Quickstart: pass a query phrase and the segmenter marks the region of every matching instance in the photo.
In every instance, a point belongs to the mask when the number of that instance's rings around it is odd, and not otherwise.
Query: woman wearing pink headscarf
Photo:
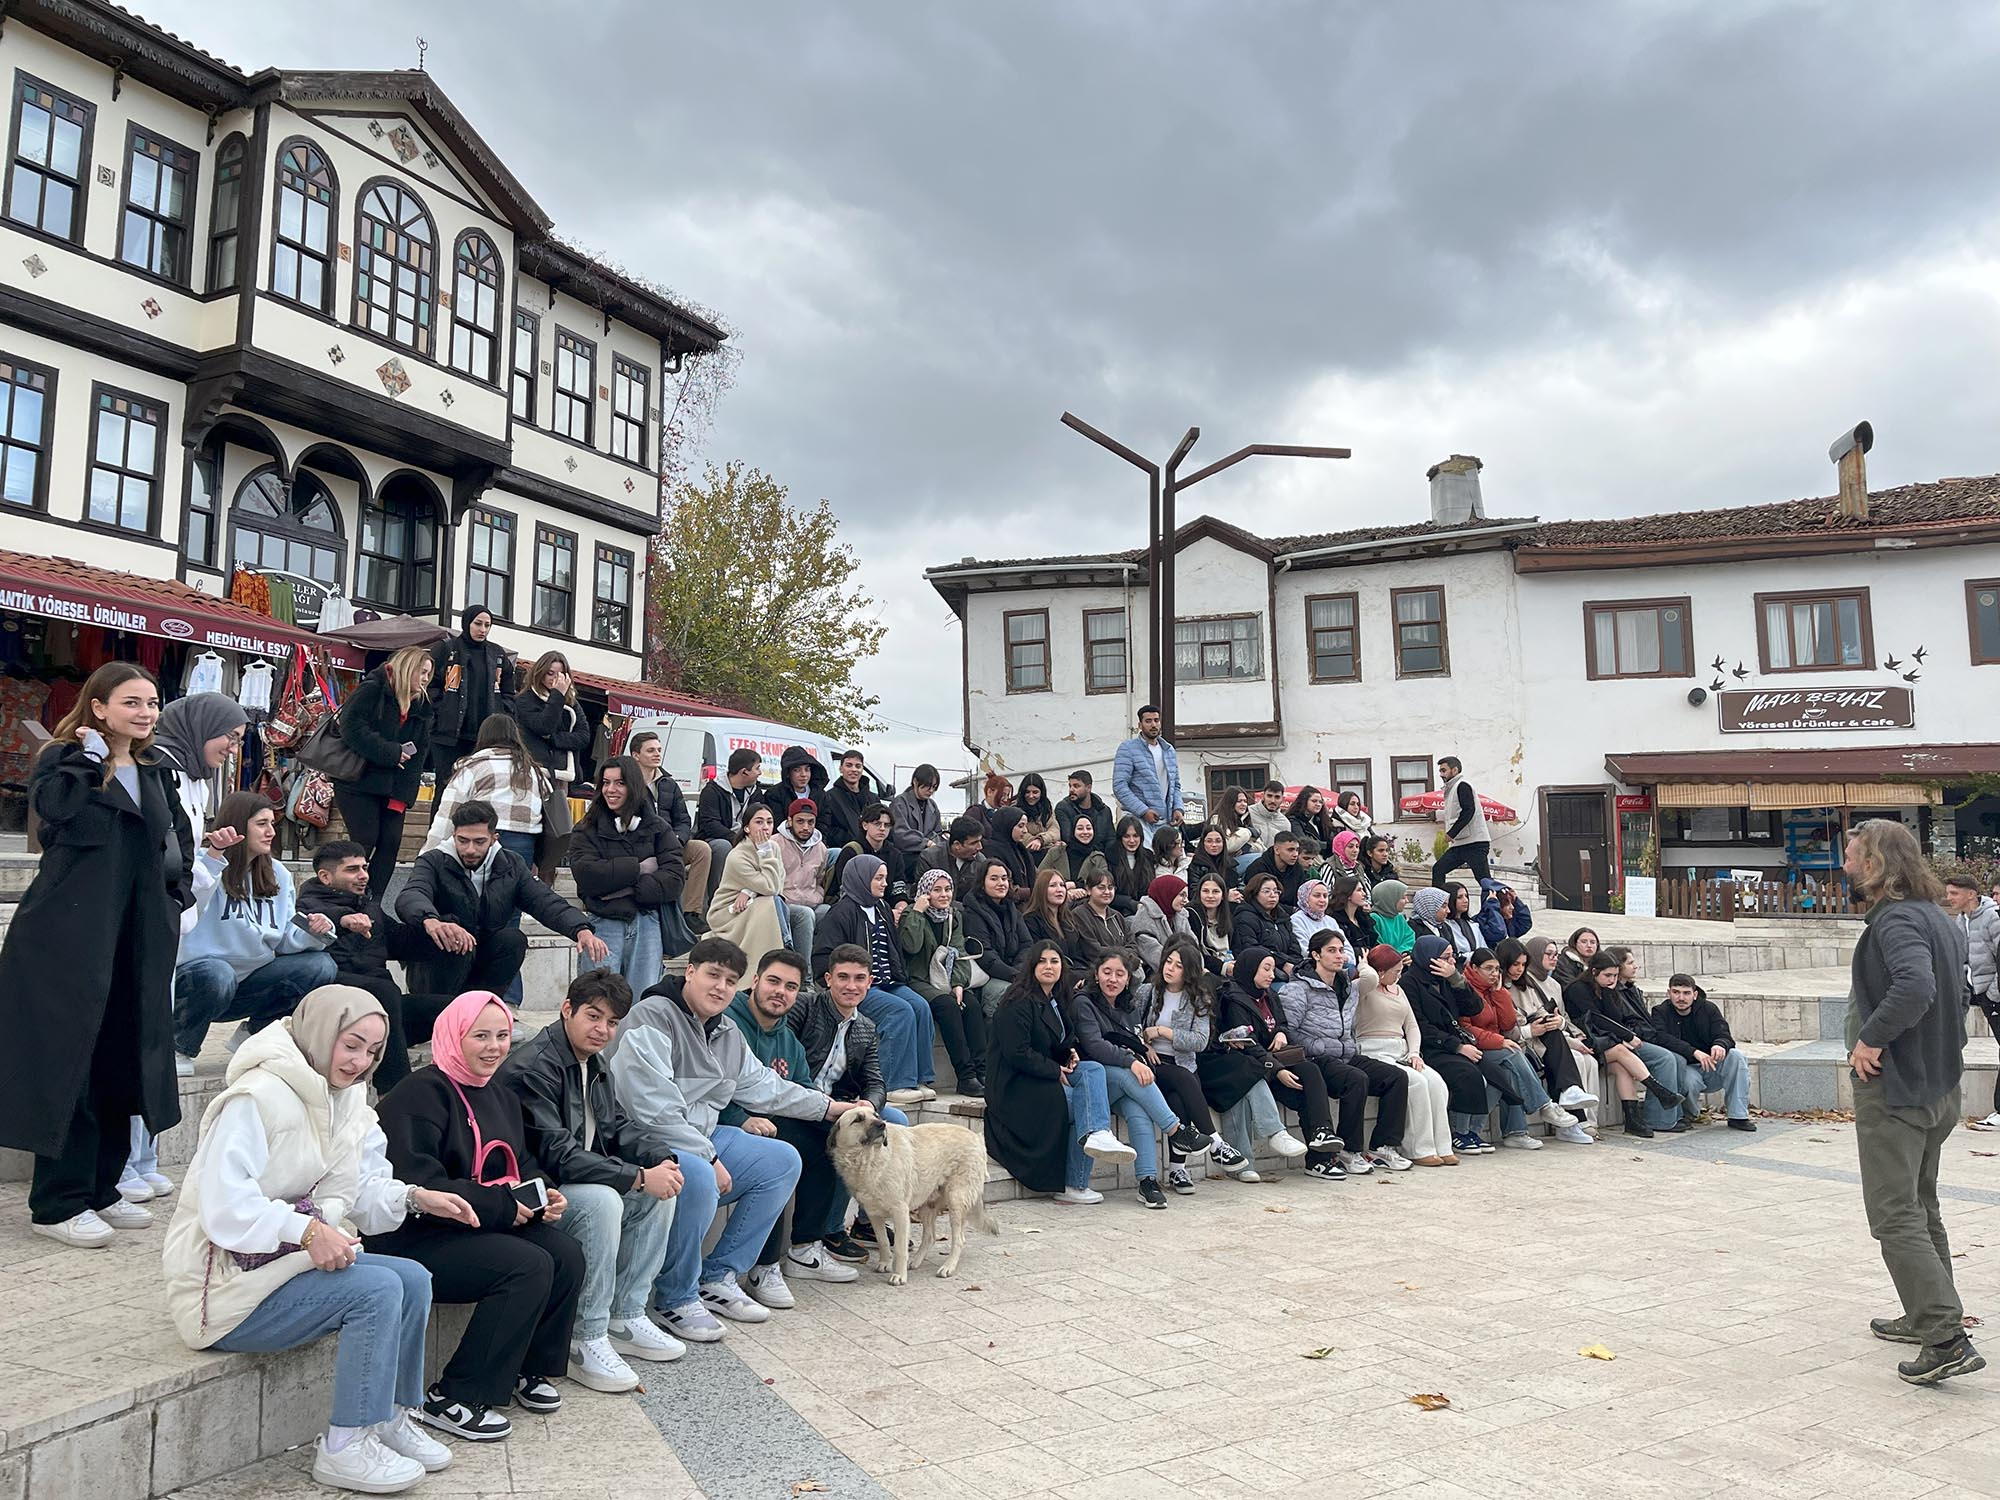
[[[476,1303],[475,1311],[452,1357],[415,1415],[428,1425],[470,1441],[494,1441],[510,1435],[512,1423],[498,1410],[510,1402],[538,1415],[553,1412],[563,1403],[550,1378],[566,1372],[585,1260],[579,1241],[556,1225],[567,1204],[529,1152],[520,1097],[510,1089],[487,1087],[511,1048],[512,1019],[503,1001],[490,991],[461,993],[438,1017],[432,1033],[433,1064],[412,1073],[377,1105],[391,1165],[401,1181],[459,1195],[478,1216],[476,1229],[429,1218],[415,1218],[389,1234],[369,1237],[368,1248],[415,1260],[429,1269],[436,1303]],[[536,1199],[536,1184],[546,1193],[546,1208],[529,1208],[522,1198]]]
[[[1343,878],[1356,876],[1362,835],[1346,829],[1334,835],[1327,858],[1321,864],[1317,877],[1331,887]]]

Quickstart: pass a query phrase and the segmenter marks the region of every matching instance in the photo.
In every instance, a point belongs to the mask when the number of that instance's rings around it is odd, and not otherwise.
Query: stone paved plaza
[[[1496,1154],[1449,1169],[1319,1184],[1291,1175],[1253,1187],[1218,1181],[1152,1215],[1121,1194],[1092,1209],[1009,1201],[993,1210],[1001,1232],[970,1245],[958,1280],[796,1287],[800,1308],[652,1372],[644,1395],[617,1399],[565,1388],[569,1408],[486,1450],[459,1445],[457,1463],[415,1494],[788,1500],[801,1480],[841,1497],[1391,1496],[1865,1496],[1875,1500],[2000,1494],[2000,1366],[1933,1391],[1909,1388],[1894,1377],[1899,1350],[1867,1335],[1866,1319],[1896,1308],[1860,1210],[1852,1125],[1767,1119],[1754,1137],[1709,1127],[1687,1138]],[[1949,1224],[1969,1312],[2000,1306],[2000,1156],[2000,1137],[1959,1132],[1944,1157]],[[188,1500],[240,1500],[312,1489],[296,1452],[179,1492]],[[1411,1396],[1448,1396],[1449,1410],[1422,1410]],[[1612,1351],[1611,1363],[1579,1356],[1591,1344]]]

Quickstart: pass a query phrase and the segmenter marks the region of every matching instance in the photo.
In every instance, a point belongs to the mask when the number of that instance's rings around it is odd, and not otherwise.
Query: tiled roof
[[[1419,540],[1428,535],[1456,534],[1473,529],[1518,527],[1529,523],[1530,518],[1488,518],[1479,521],[1445,526],[1430,522],[1359,528],[1338,532],[1260,539],[1245,533],[1249,540],[1260,540],[1274,555],[1379,541]],[[1034,566],[1051,568],[1086,567],[1146,560],[1145,547],[1119,551],[1010,559],[977,559],[937,565],[940,570]],[[1179,528],[1180,535],[1205,522],[1229,531],[1240,530],[1206,517],[1198,517]]]
[[[58,557],[0,550],[0,569],[36,575],[55,583],[108,592],[112,596],[140,597],[178,608],[198,609],[212,615],[234,618],[265,631],[298,629],[225,597],[206,593],[178,581],[98,567]]]
[[[1834,496],[1722,509],[1674,512],[1638,517],[1546,523],[1522,540],[1525,547],[1548,547],[1631,545],[1830,534],[2000,521],[2000,475],[1951,478],[1871,492],[1868,519],[1841,517]]]

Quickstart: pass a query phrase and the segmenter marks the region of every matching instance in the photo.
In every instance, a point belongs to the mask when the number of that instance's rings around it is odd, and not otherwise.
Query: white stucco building
[[[326,590],[339,589],[358,607],[455,620],[469,601],[491,608],[499,640],[526,658],[561,648],[578,669],[620,682],[639,677],[647,541],[657,529],[662,416],[685,360],[713,353],[723,336],[710,322],[557,239],[548,216],[425,72],[262,72],[250,75],[100,0],[26,0],[6,6],[0,45],[8,168],[0,210],[1,552],[71,559],[223,595],[238,563],[288,580],[304,625]]]
[[[2000,830],[2000,803],[1972,796],[1975,780],[2000,770],[1994,698],[2000,683],[2000,476],[1910,486],[1869,495],[1865,515],[1844,514],[1834,498],[1576,523],[1486,517],[1474,460],[1452,459],[1432,470],[1429,518],[1326,535],[1261,538],[1203,516],[1176,537],[1176,743],[1189,793],[1277,780],[1359,791],[1385,830],[1429,844],[1435,825],[1396,814],[1400,798],[1436,787],[1438,756],[1458,754],[1475,786],[1522,815],[1496,838],[1496,858],[1534,864],[1554,892],[1581,900],[1579,852],[1590,855],[1596,901],[1622,871],[1638,872],[1652,843],[1664,876],[1754,868],[1791,881],[1837,868],[1841,830],[1865,814],[1902,816],[1938,847],[1990,851]],[[1147,691],[1145,550],[1089,556],[955,562],[926,574],[963,623],[964,739],[1013,775],[1038,769],[1053,782],[1078,765],[1103,778]]]

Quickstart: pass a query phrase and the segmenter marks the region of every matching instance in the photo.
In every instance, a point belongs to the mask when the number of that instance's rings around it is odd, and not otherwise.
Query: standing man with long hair
[[[1871,1320],[1871,1330],[1882,1340],[1920,1345],[1916,1358],[1898,1364],[1898,1375],[1909,1384],[1932,1384],[1985,1366],[1966,1333],[1936,1187],[1941,1150],[1958,1121],[1965,1035],[1962,1004],[1967,957],[1965,935],[1940,906],[1944,890],[1904,824],[1880,819],[1862,823],[1847,836],[1843,867],[1869,909],[1851,961],[1851,990],[1847,1026],[1861,1182],[1867,1219],[1903,1306],[1901,1317]]]
[[[0,1144],[36,1154],[28,1205],[34,1232],[79,1249],[106,1246],[118,1230],[150,1225],[150,1211],[121,1199],[117,1185],[131,1146],[129,1119],[136,1115],[157,1135],[180,1121],[172,1054],[171,988],[181,911],[188,905],[195,842],[169,771],[155,760],[150,744],[160,712],[158,684],[137,666],[114,662],[94,671],[35,763],[29,786],[29,805],[40,826],[41,862],[0,947]]]
[[[431,740],[432,708],[425,692],[433,677],[433,660],[422,646],[408,646],[396,651],[387,662],[368,674],[340,711],[339,728],[343,742],[367,763],[357,780],[334,783],[335,801],[352,839],[363,847],[369,863],[369,895],[383,900],[397,863],[407,809],[415,803],[426,752]]]

